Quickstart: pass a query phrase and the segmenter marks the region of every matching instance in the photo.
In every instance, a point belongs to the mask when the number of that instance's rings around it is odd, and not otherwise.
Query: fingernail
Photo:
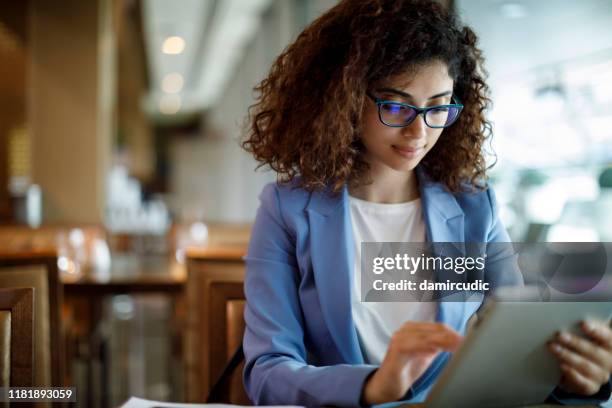
[[[562,351],[562,347],[558,344],[557,343],[553,343],[552,346],[551,346],[553,350],[557,352],[561,352]]]
[[[595,324],[591,321],[584,321],[584,325],[587,330],[590,331],[595,331],[597,328]]]
[[[558,336],[559,339],[564,342],[569,342],[571,340],[571,336],[566,332],[561,332]]]

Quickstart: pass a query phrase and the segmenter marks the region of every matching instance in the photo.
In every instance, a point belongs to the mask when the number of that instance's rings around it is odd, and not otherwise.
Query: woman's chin
[[[418,164],[419,164],[423,157],[422,155],[416,156],[418,157],[408,158],[403,157],[396,155],[391,156],[383,157],[370,157],[365,159],[375,168],[380,167],[386,167],[398,172],[405,172],[414,170]]]
[[[409,160],[403,160],[400,162],[394,161],[393,163],[389,163],[388,166],[389,167],[399,172],[403,172],[410,171],[414,170],[419,163],[421,159],[420,157]]]

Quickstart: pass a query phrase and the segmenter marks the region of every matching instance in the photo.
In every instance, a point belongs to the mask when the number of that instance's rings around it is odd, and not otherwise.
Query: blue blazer
[[[247,302],[245,313],[246,329],[243,342],[245,356],[244,383],[249,396],[255,404],[272,405],[289,404],[311,406],[358,406],[364,381],[378,366],[365,363],[352,317],[350,296],[354,271],[354,246],[347,188],[334,197],[325,191],[308,192],[295,186],[273,183],[266,186],[260,196],[261,203],[253,228],[246,261],[245,291]],[[452,194],[440,184],[430,181],[420,169],[418,175],[428,242],[510,242],[509,236],[499,220],[496,202],[492,190]],[[467,322],[481,304],[477,302],[439,302],[437,319],[464,334]],[[442,353],[406,394],[405,399],[414,402],[422,401],[448,359],[449,353]],[[485,275],[491,286],[523,284],[519,269],[495,270],[498,264],[488,256]]]

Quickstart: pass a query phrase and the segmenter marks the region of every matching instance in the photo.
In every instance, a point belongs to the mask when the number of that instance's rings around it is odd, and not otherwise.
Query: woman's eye
[[[399,104],[389,103],[385,103],[381,104],[381,107],[385,112],[393,114],[398,114],[403,113],[406,111],[407,107],[404,106]]]
[[[447,114],[449,110],[449,108],[445,107],[441,107],[439,108],[431,109],[429,112],[429,114]]]

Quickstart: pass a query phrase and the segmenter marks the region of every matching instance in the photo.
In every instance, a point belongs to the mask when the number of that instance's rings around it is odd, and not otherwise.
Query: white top
[[[425,242],[425,227],[420,199],[398,204],[385,204],[368,202],[349,196],[355,248],[355,263],[352,293],[352,315],[366,363],[375,364],[380,364],[385,356],[391,335],[407,321],[435,321],[437,306],[436,302],[361,302],[361,264],[361,242]]]

